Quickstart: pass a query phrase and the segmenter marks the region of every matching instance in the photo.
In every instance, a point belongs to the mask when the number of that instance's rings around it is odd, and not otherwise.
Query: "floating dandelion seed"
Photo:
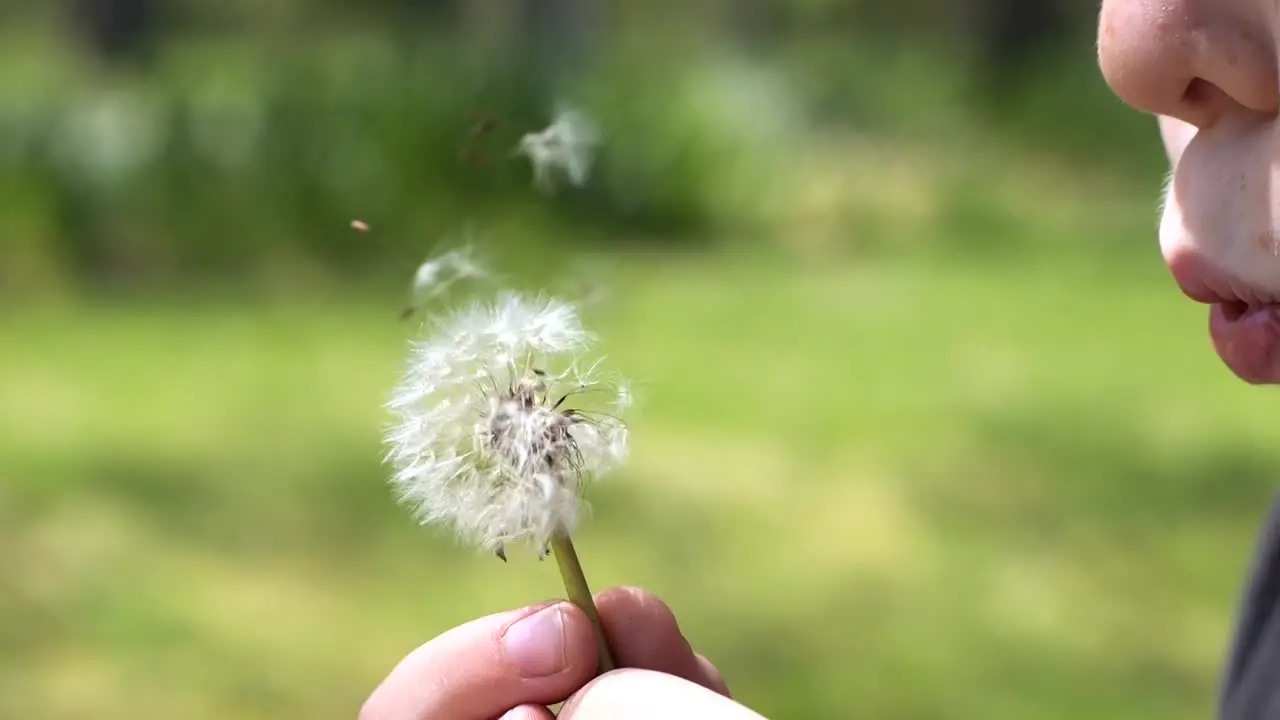
[[[426,260],[416,270],[410,289],[410,299],[401,315],[402,319],[408,319],[430,300],[440,296],[458,282],[465,280],[487,277],[484,267],[477,262],[469,248],[464,248],[450,251],[437,257]]]
[[[529,158],[533,171],[533,184],[544,192],[553,192],[552,172],[558,169],[564,173],[572,184],[580,186],[586,183],[595,150],[600,141],[600,134],[596,125],[581,111],[561,106],[550,126],[540,132],[528,133],[521,138],[515,152]]]
[[[587,483],[617,468],[626,457],[629,434],[620,416],[631,402],[627,384],[601,374],[599,360],[588,362],[595,337],[582,326],[576,307],[562,301],[505,294],[492,304],[477,303],[433,319],[424,337],[413,343],[408,369],[387,405],[398,420],[387,434],[388,461],[396,469],[392,482],[399,499],[421,522],[448,525],[460,539],[493,552],[505,561],[508,545],[529,544],[542,556],[554,551],[570,597],[594,620],[604,662],[611,663],[590,593],[569,536],[576,529],[584,511],[583,491]]]

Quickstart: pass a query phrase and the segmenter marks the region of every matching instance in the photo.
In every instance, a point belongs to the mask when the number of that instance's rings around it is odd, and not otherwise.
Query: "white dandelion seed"
[[[533,182],[536,187],[546,192],[553,191],[552,173],[557,170],[562,171],[573,185],[582,186],[588,178],[596,147],[600,142],[600,132],[595,123],[581,111],[565,106],[560,106],[551,125],[539,132],[529,133],[521,137],[515,153],[528,156],[533,170]]]
[[[407,318],[431,300],[442,295],[455,284],[462,281],[486,278],[488,274],[484,267],[475,259],[472,250],[467,246],[424,261],[417,269],[410,287],[410,299],[401,317]]]
[[[408,368],[387,405],[397,419],[387,434],[388,460],[396,469],[392,482],[399,499],[421,522],[447,524],[461,540],[495,551],[502,559],[506,544],[529,543],[543,554],[554,534],[574,531],[584,510],[584,484],[618,467],[627,453],[627,429],[620,417],[631,397],[624,383],[603,376],[599,360],[587,363],[595,338],[582,326],[576,307],[563,301],[504,294],[495,303],[471,305],[432,320],[424,337],[413,343]]]

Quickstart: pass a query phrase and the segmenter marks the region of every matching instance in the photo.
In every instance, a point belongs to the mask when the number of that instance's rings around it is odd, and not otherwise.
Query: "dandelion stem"
[[[561,531],[554,534],[549,543],[557,562],[569,600],[582,609],[592,624],[596,638],[599,656],[599,667],[600,673],[608,672],[615,667],[600,618],[576,551],[568,533]]]

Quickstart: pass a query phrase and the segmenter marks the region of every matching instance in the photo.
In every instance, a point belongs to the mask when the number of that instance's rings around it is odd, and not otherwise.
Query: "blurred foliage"
[[[552,204],[531,189],[529,167],[511,154],[520,135],[549,124],[555,100],[522,92],[521,76],[491,73],[453,47],[405,50],[380,42],[345,39],[290,52],[251,46],[192,48],[168,56],[154,79],[142,84],[132,77],[77,77],[53,64],[34,64],[10,79],[4,188],[24,247],[6,251],[14,282],[31,275],[23,268],[51,261],[70,264],[83,279],[120,273],[131,281],[235,273],[274,259],[315,262],[354,271],[425,251],[427,243],[467,221],[498,216],[608,232],[623,226],[638,234],[697,234],[736,217],[741,191],[766,180],[765,164],[787,145],[766,94],[774,90],[730,68],[696,67],[668,75],[663,83],[625,80],[647,70],[627,62],[582,84],[580,93],[610,138],[590,187]],[[370,237],[352,235],[345,226],[357,216],[386,231]],[[496,120],[495,132],[475,139],[470,133],[483,116]]]
[[[479,223],[493,230],[496,242],[534,255],[516,227],[552,228],[572,247],[593,247],[625,235],[629,242],[704,244],[717,237],[763,237],[778,228],[778,186],[792,184],[796,154],[814,133],[837,131],[963,144],[977,132],[1037,152],[1092,155],[1091,161],[1119,172],[1152,172],[1159,159],[1148,125],[1125,112],[1103,89],[1084,45],[1026,60],[1036,81],[983,102],[971,93],[975,68],[960,45],[931,47],[923,30],[898,36],[874,32],[897,16],[867,15],[868,9],[753,3],[762,15],[790,21],[761,48],[725,43],[714,13],[685,12],[684,32],[667,32],[673,20],[620,3],[595,22],[569,29],[561,49],[558,25],[520,29],[520,13],[479,13],[471,3],[421,3],[438,11],[392,27],[385,23],[408,5],[389,3],[367,7],[348,25],[350,6],[280,5],[280,27],[245,8],[219,10],[253,31],[217,31],[219,14],[162,4],[184,23],[167,23],[155,56],[143,64],[95,65],[49,33],[13,31],[0,56],[0,200],[11,229],[0,253],[0,292],[19,297],[70,287],[126,289],[184,287],[193,282],[313,283],[317,277],[399,273],[460,226]],[[582,105],[598,118],[608,139],[588,187],[567,188],[551,201],[532,191],[527,163],[511,154],[519,135],[544,127],[560,100]],[[356,217],[372,223],[373,235],[352,234],[346,225]],[[481,117],[495,120],[492,133],[474,135]],[[448,18],[443,26],[421,17]]]

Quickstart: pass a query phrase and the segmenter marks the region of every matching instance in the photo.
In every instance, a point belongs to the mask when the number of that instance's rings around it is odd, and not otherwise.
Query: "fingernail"
[[[553,605],[521,619],[509,627],[503,637],[503,653],[525,678],[534,678],[556,674],[567,666],[564,632],[564,615],[560,605]]]

